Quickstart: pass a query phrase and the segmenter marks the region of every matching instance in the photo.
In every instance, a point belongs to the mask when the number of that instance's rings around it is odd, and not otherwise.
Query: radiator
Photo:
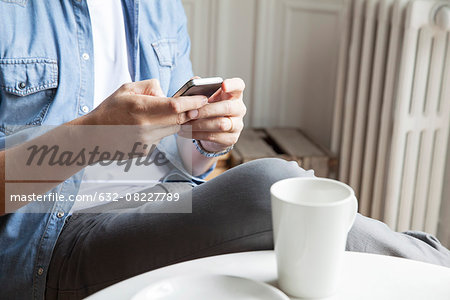
[[[412,0],[347,0],[344,13],[346,22],[341,41],[332,143],[332,149],[340,158],[338,178],[352,186],[359,199],[360,213],[383,221],[396,230],[421,230],[436,234],[444,181],[444,174],[450,123],[450,1]]]

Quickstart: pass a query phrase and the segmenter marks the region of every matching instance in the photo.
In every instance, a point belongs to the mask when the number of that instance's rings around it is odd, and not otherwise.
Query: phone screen
[[[209,98],[219,89],[220,89],[223,81],[221,77],[215,77],[211,78],[202,78],[194,79],[190,80],[179,89],[172,97],[189,96],[200,95],[205,96]]]
[[[191,86],[180,96],[191,96],[200,95],[208,97],[208,98],[212,96],[221,86],[221,84],[212,84],[208,85]]]

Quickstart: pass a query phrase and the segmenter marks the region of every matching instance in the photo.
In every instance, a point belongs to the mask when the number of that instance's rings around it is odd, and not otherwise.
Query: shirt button
[[[64,216],[64,212],[63,211],[59,211],[58,213],[57,211],[57,216],[58,218],[62,218]]]
[[[19,89],[24,89],[26,87],[26,83],[24,82],[20,82],[18,85]]]
[[[40,267],[37,272],[39,274],[37,275],[42,275],[44,273],[44,269],[41,267]]]
[[[88,53],[84,53],[83,52],[82,57],[84,60],[89,60],[90,57]]]
[[[84,113],[88,113],[89,111],[89,107],[85,105],[81,107],[81,109]]]

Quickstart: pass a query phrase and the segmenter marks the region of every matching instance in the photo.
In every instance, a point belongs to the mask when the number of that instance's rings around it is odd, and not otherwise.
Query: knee
[[[243,189],[250,195],[254,194],[256,198],[263,196],[269,198],[270,198],[270,186],[277,181],[294,177],[313,177],[314,173],[312,170],[306,171],[299,167],[298,163],[294,161],[288,161],[276,158],[266,158],[252,161],[241,165],[232,169],[228,174],[233,183],[233,186],[237,189]]]
[[[295,177],[310,177],[314,176],[313,171],[304,171],[296,162],[273,158],[265,158],[252,161],[238,166],[211,180],[206,187],[219,185],[222,193],[227,195],[228,204],[235,207],[240,207],[245,211],[252,211],[261,215],[270,215],[270,189],[271,185],[280,180]]]
[[[313,177],[314,175],[313,169],[306,171],[300,167],[296,161],[287,161],[282,159],[276,158],[264,158],[262,159],[255,160],[242,165],[244,170],[247,175],[259,180],[266,181],[270,185],[280,180],[295,177]]]

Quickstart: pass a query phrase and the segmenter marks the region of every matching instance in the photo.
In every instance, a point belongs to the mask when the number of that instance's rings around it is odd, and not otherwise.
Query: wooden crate
[[[313,169],[318,177],[333,177],[337,167],[337,159],[326,149],[316,143],[303,132],[296,128],[272,128],[270,129],[247,129],[243,131],[239,140],[231,152],[230,159],[230,163],[231,167],[259,158],[275,157],[297,161],[302,168],[306,169]]]

